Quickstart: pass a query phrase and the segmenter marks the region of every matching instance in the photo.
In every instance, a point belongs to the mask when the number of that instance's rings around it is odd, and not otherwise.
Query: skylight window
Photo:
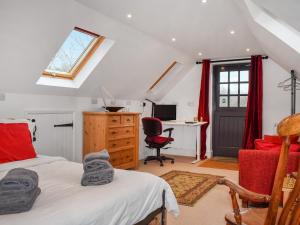
[[[105,38],[99,35],[82,29],[77,27],[75,27],[66,39],[43,73],[44,76],[48,76],[61,78],[73,80],[90,58],[103,41]]]

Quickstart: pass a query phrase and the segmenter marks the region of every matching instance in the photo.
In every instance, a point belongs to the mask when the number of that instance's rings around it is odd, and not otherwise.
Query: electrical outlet
[[[4,93],[0,93],[0,101],[5,101],[6,97]]]

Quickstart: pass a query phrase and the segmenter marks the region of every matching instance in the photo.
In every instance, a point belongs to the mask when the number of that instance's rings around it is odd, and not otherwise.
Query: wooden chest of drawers
[[[104,148],[108,150],[111,158],[110,161],[115,168],[129,169],[130,168],[137,168],[138,164],[139,140],[139,114],[137,113],[115,112],[117,113],[105,112],[83,112],[84,129],[84,139],[83,156],[88,153],[102,150]]]

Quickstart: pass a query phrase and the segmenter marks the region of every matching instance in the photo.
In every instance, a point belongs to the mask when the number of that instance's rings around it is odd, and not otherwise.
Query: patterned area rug
[[[200,198],[217,184],[217,180],[221,177],[212,175],[195,173],[190,172],[180,171],[173,170],[161,176],[165,180],[169,183],[174,193],[179,204],[189,206],[193,206]]]

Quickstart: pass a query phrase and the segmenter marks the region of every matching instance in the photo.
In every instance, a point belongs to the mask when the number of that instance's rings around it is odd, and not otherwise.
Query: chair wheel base
[[[157,156],[148,156],[144,161],[144,165],[146,165],[148,161],[157,161],[159,162],[161,167],[165,165],[164,164],[166,160],[170,160],[173,165],[175,161],[174,158],[172,158],[164,156],[159,155]]]

